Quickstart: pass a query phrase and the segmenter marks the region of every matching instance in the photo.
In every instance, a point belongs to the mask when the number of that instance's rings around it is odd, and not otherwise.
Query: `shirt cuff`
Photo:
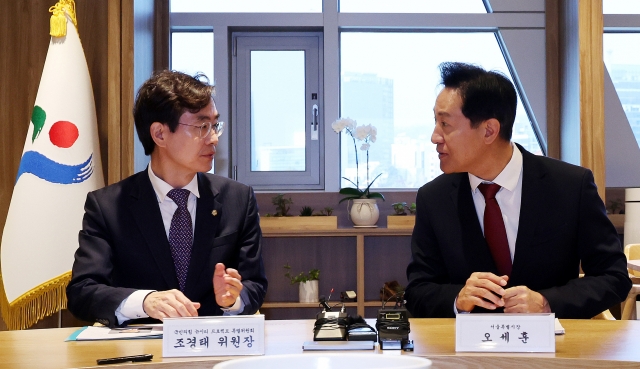
[[[240,297],[241,296],[238,296],[235,302],[231,307],[225,308],[220,307],[224,311],[223,315],[227,316],[232,315],[239,315],[244,309],[245,304],[244,303]]]
[[[471,312],[462,311],[458,311],[456,307],[457,300],[457,296],[454,301],[453,308],[454,314],[468,314]]]
[[[123,300],[116,310],[115,315],[118,320],[118,324],[123,324],[125,321],[134,319],[145,318],[149,317],[145,312],[143,306],[143,302],[147,295],[156,291],[154,290],[137,290]]]

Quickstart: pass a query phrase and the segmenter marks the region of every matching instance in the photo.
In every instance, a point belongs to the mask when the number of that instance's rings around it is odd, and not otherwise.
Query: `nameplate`
[[[163,357],[210,356],[259,355],[264,355],[264,330],[265,322],[264,315],[241,315],[237,316],[198,317],[184,318],[165,318],[163,322]]]
[[[456,319],[456,352],[555,352],[555,336],[554,332],[555,314],[457,314]]]

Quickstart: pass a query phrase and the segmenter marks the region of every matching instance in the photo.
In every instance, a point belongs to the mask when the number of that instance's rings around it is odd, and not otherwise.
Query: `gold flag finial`
[[[68,15],[76,28],[77,30],[77,22],[75,8],[75,4],[74,0],[60,0],[53,6],[49,8],[49,12],[53,14],[50,19],[50,35],[54,37],[61,37],[66,36],[67,29],[66,28],[67,21],[65,16]]]

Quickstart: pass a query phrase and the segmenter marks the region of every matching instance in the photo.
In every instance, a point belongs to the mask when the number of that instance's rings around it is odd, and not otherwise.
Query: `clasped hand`
[[[149,294],[145,297],[143,304],[143,309],[149,317],[161,320],[170,317],[189,317],[198,316],[197,308],[200,309],[200,303],[191,301],[179,290],[174,289],[165,291],[156,291]],[[217,263],[212,280],[216,302],[220,307],[229,307],[234,304],[242,289],[241,277],[237,270],[230,268],[225,268],[224,264]]]
[[[504,307],[504,313],[546,313],[551,312],[547,300],[539,293],[530,289],[525,286],[517,286],[505,289],[503,287],[507,285],[509,277],[505,275],[500,276],[487,272],[475,272],[470,276],[465,285],[459,293],[456,302],[456,308],[460,311],[464,311],[468,312],[472,310],[477,306],[490,310],[494,310],[499,307]]]

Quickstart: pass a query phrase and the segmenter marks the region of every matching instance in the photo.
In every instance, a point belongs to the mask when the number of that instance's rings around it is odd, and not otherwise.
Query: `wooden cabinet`
[[[346,228],[342,229],[316,231],[294,230],[263,230],[263,255],[269,286],[265,302],[260,312],[281,309],[318,308],[318,304],[297,303],[297,285],[291,285],[284,277],[284,264],[289,263],[292,268],[292,274],[316,268],[320,268],[320,295],[328,296],[332,287],[334,290],[331,300],[332,305],[339,301],[340,292],[346,290],[356,290],[358,301],[345,304],[351,310],[355,309],[358,315],[369,318],[374,316],[381,303],[378,296],[383,283],[394,279],[406,287],[406,268],[410,259],[410,241],[411,229],[363,228]],[[279,310],[275,318],[296,317],[285,315],[286,311]],[[310,318],[316,312],[306,312],[306,317]]]

